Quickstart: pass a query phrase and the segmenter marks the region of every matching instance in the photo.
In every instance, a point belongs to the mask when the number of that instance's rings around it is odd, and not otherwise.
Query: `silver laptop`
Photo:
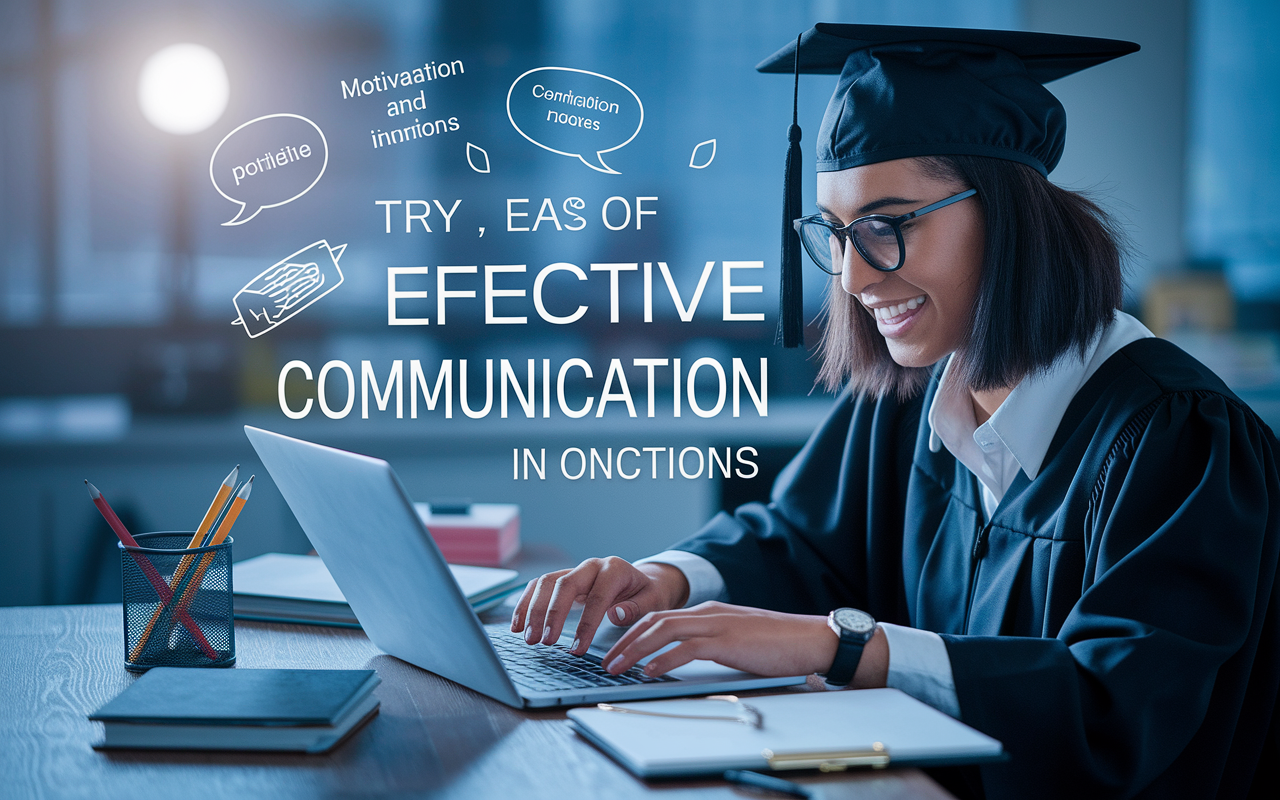
[[[767,678],[697,660],[654,679],[637,668],[616,677],[604,671],[599,661],[609,647],[599,636],[583,658],[568,653],[573,629],[569,624],[557,645],[528,645],[504,623],[484,625],[471,609],[391,466],[384,461],[245,426],[246,434],[309,539],[326,564],[369,638],[383,651],[514,707],[541,707],[749,690],[803,683],[805,676]]]

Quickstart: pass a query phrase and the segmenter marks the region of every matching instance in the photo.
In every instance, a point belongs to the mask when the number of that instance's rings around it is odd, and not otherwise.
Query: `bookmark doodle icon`
[[[273,329],[294,316],[340,286],[344,279],[338,262],[347,245],[332,247],[323,239],[298,251],[268,268],[243,287],[232,299],[239,316],[231,324],[243,326],[250,338],[255,338]]]

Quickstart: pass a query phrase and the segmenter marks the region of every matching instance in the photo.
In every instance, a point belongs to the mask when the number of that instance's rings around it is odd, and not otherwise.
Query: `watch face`
[[[876,623],[870,615],[860,610],[849,608],[844,608],[836,611],[834,615],[835,622],[842,628],[856,634],[870,634],[874,629]]]

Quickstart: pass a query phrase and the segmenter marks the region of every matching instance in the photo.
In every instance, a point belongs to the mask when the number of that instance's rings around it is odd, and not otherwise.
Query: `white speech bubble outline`
[[[223,226],[233,226],[243,224],[256,217],[261,210],[286,204],[306,194],[322,177],[327,167],[328,153],[327,140],[319,126],[309,119],[296,114],[286,113],[279,113],[261,116],[240,125],[226,135],[215,149],[211,157],[209,171],[211,181],[220,195],[232,202],[237,204],[241,207],[231,220],[220,224]],[[279,202],[260,206],[249,216],[243,219],[238,219],[247,206],[246,202],[240,201],[223,192],[214,176],[214,163],[218,153],[225,142],[242,129],[257,122],[267,119],[285,117],[302,120],[312,126],[320,136],[325,149],[324,162],[316,178],[304,189],[294,196]]]
[[[534,144],[553,153],[577,158],[583,163],[594,170],[608,174],[622,174],[606,165],[601,155],[619,149],[630,143],[639,132],[643,125],[644,113],[643,105],[636,93],[620,81],[602,74],[579,69],[562,67],[540,67],[527,71],[519,76],[509,88],[506,105],[509,120],[518,133]],[[515,121],[511,113],[510,102],[515,86],[526,76],[538,71],[563,71],[580,73],[602,78],[619,85],[633,96],[640,110],[640,120],[634,133],[625,141],[613,147],[597,151],[595,155],[600,165],[599,167],[586,160],[581,154],[560,151],[539,142],[525,133]]]

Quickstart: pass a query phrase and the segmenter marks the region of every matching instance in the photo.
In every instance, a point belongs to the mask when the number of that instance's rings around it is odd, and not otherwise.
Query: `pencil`
[[[224,480],[186,549],[198,547],[206,534],[212,527],[220,511],[230,496],[235,485],[239,470],[238,464]],[[129,655],[129,660],[133,662],[137,661],[164,609],[163,605],[156,608],[151,619]],[[176,588],[194,560],[194,555],[188,555],[183,557],[169,584],[170,588]]]
[[[213,536],[210,541],[210,546],[215,546],[222,543],[229,534],[231,529],[249,496],[255,476],[251,477],[239,490]]]
[[[255,475],[250,478],[237,493],[217,530],[206,546],[217,546],[225,540],[249,496]],[[199,565],[181,593],[178,605],[178,613],[183,615],[194,598],[206,571],[211,564],[215,553],[207,553],[202,558]]]
[[[239,474],[239,464],[229,473],[222,483],[190,542],[188,548],[197,547],[204,536],[212,527],[221,509],[231,495]]]
[[[234,486],[225,499],[222,506],[215,517],[210,527],[206,532],[202,540],[197,546],[202,547],[210,546],[214,534],[217,527],[219,527],[234,502],[235,497],[245,485],[245,481],[241,481]]]
[[[120,540],[127,547],[138,547],[137,542],[121,522],[100,491],[86,479],[85,482],[92,500],[99,511]],[[130,554],[161,599],[162,604],[168,604],[173,597],[173,592],[151,562],[142,554],[130,551]],[[182,608],[178,613],[178,621],[186,627],[208,658],[218,660],[218,652],[212,648],[198,626]]]

